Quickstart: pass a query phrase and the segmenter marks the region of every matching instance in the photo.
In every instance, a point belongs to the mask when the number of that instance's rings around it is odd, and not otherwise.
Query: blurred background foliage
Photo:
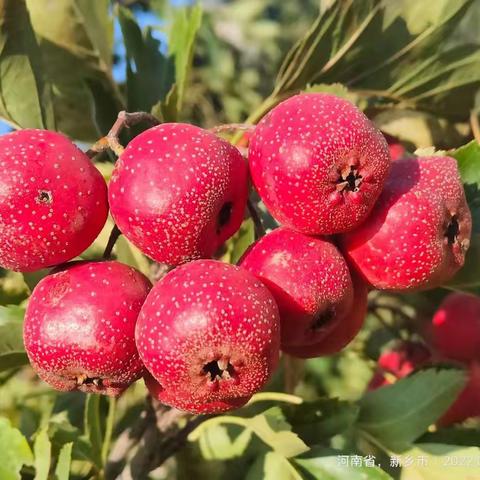
[[[3,129],[34,127],[60,130],[86,148],[109,130],[120,110],[148,110],[163,121],[186,121],[206,127],[235,122],[255,123],[280,100],[301,91],[330,91],[354,101],[384,131],[411,150],[432,146],[455,150],[474,215],[475,236],[466,267],[448,287],[480,294],[480,217],[479,213],[480,157],[479,137],[478,116],[480,109],[480,2],[473,0],[292,0],[207,0],[193,4],[187,0],[114,1],[104,0],[0,0],[0,115]],[[207,428],[148,478],[271,479],[408,479],[462,480],[460,470],[389,469],[369,468],[361,472],[337,465],[335,457],[340,452],[383,456],[400,450],[389,434],[393,430],[402,452],[423,453],[433,460],[448,451],[480,458],[478,424],[474,422],[440,435],[425,433],[458,393],[464,379],[459,369],[427,370],[399,382],[393,397],[364,394],[381,350],[402,338],[420,340],[435,308],[448,289],[438,289],[431,292],[401,296],[373,294],[366,326],[352,345],[339,355],[302,362],[286,358],[267,390],[275,392],[292,392],[314,403],[291,408],[258,402],[233,414],[245,420],[247,428],[220,424]],[[0,271],[0,479],[33,478],[37,479],[98,478],[147,478],[141,448],[124,448],[129,438],[161,442],[148,428],[156,414],[145,401],[145,387],[139,382],[116,403],[79,394],[58,394],[39,382],[27,364],[21,338],[21,323],[28,294],[47,271],[24,274]],[[116,258],[155,277],[155,266],[121,236],[114,250]],[[254,239],[253,223],[248,219],[221,253],[223,260],[235,262]],[[100,258],[112,226],[110,219],[103,232],[82,258]],[[106,154],[96,157],[97,165],[108,181],[114,160]],[[388,413],[388,427],[374,417],[381,410]],[[274,221],[262,210],[267,226]],[[139,132],[133,128],[123,140]],[[307,453],[304,442],[313,448]]]

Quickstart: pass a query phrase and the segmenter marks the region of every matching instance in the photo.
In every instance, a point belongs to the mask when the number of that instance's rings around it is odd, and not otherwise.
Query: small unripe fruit
[[[252,273],[266,285],[274,296],[279,308],[281,320],[281,340],[282,348],[311,346],[322,342],[334,328],[340,325],[345,329],[350,320],[353,309],[359,307],[353,304],[353,285],[346,262],[333,243],[325,239],[310,237],[281,226],[262,238],[248,250],[239,264]]]
[[[55,132],[29,129],[13,132],[0,137],[0,266],[12,270],[28,272],[63,263],[82,253],[95,239],[105,224],[108,212],[107,189],[104,179],[87,156],[67,138]]]
[[[143,132],[130,142],[116,164],[109,187],[109,196],[112,215],[123,234],[145,254],[157,261],[171,265],[177,265],[191,260],[211,256],[232,235],[238,230],[244,216],[248,190],[248,171],[246,163],[237,149],[214,134],[193,125],[181,124],[163,124]]]
[[[408,153],[405,147],[398,138],[382,132],[386,139],[392,161],[398,160],[408,155]]]
[[[446,282],[463,266],[466,252],[469,248],[472,221],[455,159],[448,157],[422,157],[418,158],[406,158],[393,162],[392,171],[383,192],[370,216],[358,229],[341,236],[342,249],[351,262],[366,280],[377,289],[396,291],[421,290],[436,287]]]
[[[259,123],[252,135],[249,146],[249,160],[252,179],[259,194],[272,215],[282,224],[306,234],[332,234],[347,231],[364,221],[379,196],[390,167],[390,158],[387,144],[383,136],[361,111],[349,102],[333,95],[312,93],[297,95],[283,102],[270,111]]]
[[[452,293],[445,298],[436,312],[433,317],[432,324],[432,330],[433,342],[439,353],[443,356],[447,358],[467,363],[473,360],[480,360],[480,298],[476,296],[463,293]]]
[[[421,343],[406,341],[400,343],[393,348],[382,353],[378,360],[378,371],[376,372],[369,385],[369,389],[375,389],[379,387],[391,384],[395,381],[407,376],[417,369],[424,365],[432,359],[432,355],[428,348]]]
[[[176,408],[194,413],[210,413],[228,410],[245,404],[256,391],[263,387],[278,363],[279,351],[279,317],[277,305],[267,288],[247,271],[231,265],[212,260],[199,260],[181,266],[170,272],[153,288],[142,309],[136,328],[137,347],[145,366],[156,381],[147,378],[147,385],[157,399]]]
[[[117,262],[79,262],[67,265],[64,269],[45,277],[35,288],[29,301],[24,324],[24,342],[31,364],[41,378],[55,388],[62,391],[78,390],[89,393],[98,393],[114,396],[119,394],[142,375],[143,369],[134,340],[135,324],[142,305],[151,287],[149,280],[134,268]]]

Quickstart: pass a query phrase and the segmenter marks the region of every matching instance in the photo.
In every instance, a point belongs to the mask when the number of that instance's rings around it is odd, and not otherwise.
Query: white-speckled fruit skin
[[[342,250],[361,275],[374,287],[382,290],[399,291],[422,290],[436,287],[446,282],[463,266],[470,241],[472,222],[471,214],[467,203],[456,160],[450,157],[433,156],[435,157],[404,158],[393,162],[392,170],[383,192],[370,216],[359,228],[342,236],[340,242]],[[447,234],[453,218],[457,224],[458,230],[450,242]]]
[[[294,346],[298,347],[317,344],[327,337],[332,330],[341,324],[347,329],[353,307],[353,285],[346,261],[333,243],[327,239],[310,237],[285,227],[281,227],[265,235],[247,251],[240,261],[240,266],[251,272],[270,289],[279,307],[281,319],[281,339],[282,347]]]
[[[175,268],[155,285],[143,306],[136,328],[136,341],[141,358],[154,380],[147,377],[147,385],[159,401],[180,409],[195,413],[213,413],[236,408],[246,403],[254,393],[264,386],[277,365],[279,357],[280,331],[278,307],[268,289],[250,273],[238,267],[213,260],[198,260]],[[228,375],[212,378],[204,368],[216,361],[225,369],[230,365]]]
[[[252,179],[259,194],[272,215],[282,224],[306,234],[320,235],[340,233],[353,229],[366,219],[380,193],[389,171],[391,162],[387,142],[381,133],[362,112],[349,102],[333,95],[312,93],[294,96],[276,106],[261,120],[251,136],[249,146],[249,160]],[[350,172],[354,172],[351,185],[343,182]]]
[[[86,155],[67,138],[58,133],[44,130],[26,129],[0,136],[0,266],[11,270],[28,272],[64,263],[80,254],[91,245],[105,224],[108,212],[107,187],[103,177]]]
[[[232,235],[238,230],[244,217],[248,191],[248,170],[246,162],[236,148],[212,133],[192,125],[167,123],[152,128],[135,137],[128,145],[116,164],[109,187],[109,198],[112,215],[123,234],[144,253],[156,261],[175,266],[199,258],[209,258]]]
[[[77,390],[116,396],[142,375],[144,369],[135,345],[134,334],[137,317],[151,287],[149,280],[142,274],[133,268],[118,262],[74,262],[42,279],[33,291],[27,308],[24,325],[24,344],[32,366],[41,378],[58,390],[66,391]]]

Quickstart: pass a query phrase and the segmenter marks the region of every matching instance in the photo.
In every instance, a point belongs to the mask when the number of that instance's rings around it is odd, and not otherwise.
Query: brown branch
[[[103,254],[103,259],[106,259],[110,258],[113,248],[117,240],[121,234],[121,232],[115,224],[110,234],[108,242]]]
[[[266,234],[266,231],[259,213],[253,201],[249,198],[247,201],[247,205],[250,216],[253,220],[255,231],[255,239],[259,239]]]
[[[188,414],[164,405],[148,397],[146,408],[136,429],[125,432],[119,437],[112,450],[106,470],[106,480],[128,480],[148,478],[148,474],[161,466],[180,449],[185,445],[188,435],[201,423],[211,417],[207,415],[187,419],[186,425],[179,426],[179,421],[188,417]],[[118,469],[120,463],[123,467]]]
[[[118,115],[117,119],[106,136],[99,139],[86,153],[91,159],[98,153],[111,149],[118,157],[123,153],[124,148],[119,141],[119,137],[121,133],[125,128],[129,128],[140,123],[144,122],[154,126],[160,123],[156,117],[146,112],[131,112],[121,111]]]

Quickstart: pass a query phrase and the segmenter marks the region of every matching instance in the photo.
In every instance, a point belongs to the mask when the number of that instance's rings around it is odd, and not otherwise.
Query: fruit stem
[[[255,232],[255,239],[257,240],[266,234],[266,231],[259,213],[253,201],[249,198],[247,202],[247,207],[251,218],[254,224]]]
[[[233,132],[241,131],[245,132],[249,132],[253,131],[255,127],[253,124],[239,123],[232,123],[230,124],[224,124],[216,126],[210,129],[211,132],[216,134],[218,133],[234,131]]]
[[[279,392],[260,392],[262,393],[257,393],[252,396],[247,405],[250,405],[257,402],[264,401],[270,401],[283,402],[298,405],[302,404],[304,400],[300,397],[295,395]]]
[[[121,232],[115,224],[111,231],[106,248],[105,249],[102,258],[106,259],[110,258],[113,248],[117,240],[121,234]]]
[[[117,119],[106,136],[99,139],[86,153],[89,158],[93,158],[96,154],[110,149],[118,157],[123,153],[124,149],[123,145],[120,144],[119,136],[125,128],[129,128],[140,123],[144,122],[154,126],[160,123],[156,117],[146,112],[130,112],[122,111],[118,114]]]
[[[470,118],[470,122],[472,133],[475,139],[479,144],[480,142],[480,130],[479,113],[479,109],[476,109],[471,111]]]

